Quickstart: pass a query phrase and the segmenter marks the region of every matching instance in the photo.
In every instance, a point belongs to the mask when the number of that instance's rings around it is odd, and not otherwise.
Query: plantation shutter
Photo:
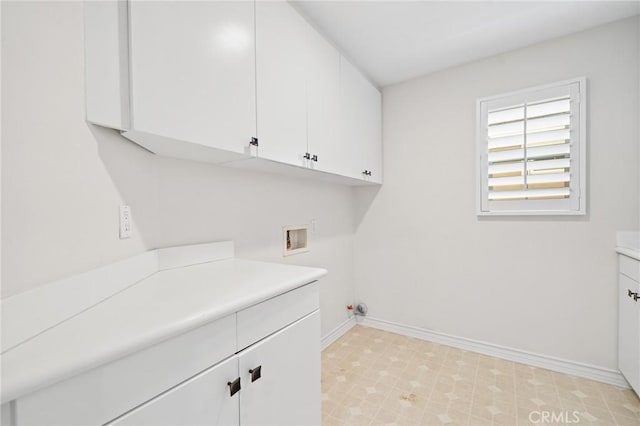
[[[580,83],[568,84],[482,101],[480,105],[481,120],[480,139],[481,183],[482,187],[481,212],[527,212],[546,211],[551,212],[576,211],[580,209],[580,162],[576,160],[580,154]]]

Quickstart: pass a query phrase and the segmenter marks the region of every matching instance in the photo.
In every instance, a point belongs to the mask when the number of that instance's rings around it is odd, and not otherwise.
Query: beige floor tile
[[[542,412],[569,415],[574,411],[579,413],[580,421],[577,425],[619,425],[640,426],[640,401],[633,391],[597,382],[420,340],[406,337],[358,325],[325,350],[322,355],[322,420],[324,425],[430,425],[513,426],[541,424],[532,422]]]
[[[471,416],[469,420],[469,426],[491,426],[493,423],[484,419],[472,416]]]

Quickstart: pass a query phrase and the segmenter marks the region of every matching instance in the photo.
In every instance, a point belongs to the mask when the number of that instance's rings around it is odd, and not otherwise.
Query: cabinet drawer
[[[619,273],[623,274],[637,282],[640,282],[640,261],[631,258],[624,255],[619,255]]]
[[[238,374],[238,360],[235,356],[201,373],[178,386],[169,390],[128,413],[104,426],[164,426],[187,425],[237,425],[239,421],[239,393],[231,396],[228,388],[227,383],[236,379]]]
[[[91,425],[102,424],[126,412],[233,354],[236,346],[235,331],[235,313],[208,324],[115,361],[18,399],[15,404],[17,425]]]
[[[243,310],[237,313],[237,350],[239,351],[249,346],[263,338],[277,331],[319,308],[319,287],[317,282],[313,282]]]

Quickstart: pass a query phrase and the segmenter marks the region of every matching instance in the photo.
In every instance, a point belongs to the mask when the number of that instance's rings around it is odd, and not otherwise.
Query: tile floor
[[[416,339],[358,325],[322,352],[323,425],[382,425],[386,424],[407,425],[501,425],[508,426],[538,424],[619,425],[640,426],[640,399],[630,390],[617,387]]]

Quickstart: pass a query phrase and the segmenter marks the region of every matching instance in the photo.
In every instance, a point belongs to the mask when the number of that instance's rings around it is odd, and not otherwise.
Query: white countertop
[[[635,259],[640,261],[640,232],[634,231],[622,231],[617,233],[617,243],[616,252]]]
[[[8,349],[2,353],[2,403],[11,400],[157,343],[318,279],[328,272],[322,269],[228,258],[194,265],[156,271],[136,283],[61,321]],[[12,320],[3,315],[3,322]]]
[[[638,249],[629,248],[623,247],[616,247],[616,252],[618,253],[637,260],[640,260],[640,250]]]

